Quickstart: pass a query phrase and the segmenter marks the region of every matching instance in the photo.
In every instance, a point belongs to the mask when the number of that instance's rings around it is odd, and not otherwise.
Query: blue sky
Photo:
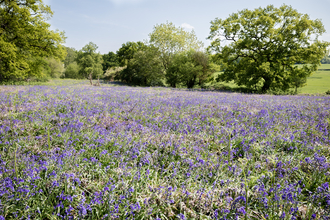
[[[65,45],[79,50],[90,41],[97,44],[99,48],[98,50],[102,55],[111,51],[115,52],[120,48],[122,44],[128,41],[142,41],[148,39],[148,34],[152,32],[154,25],[168,22],[172,22],[177,26],[182,26],[189,30],[193,28],[199,40],[203,41],[206,47],[210,43],[205,39],[209,36],[210,22],[216,18],[227,18],[230,14],[246,8],[251,9],[262,7],[272,4],[277,7],[283,4],[290,5],[300,13],[309,14],[311,19],[321,19],[327,31],[320,39],[330,41],[330,0],[288,0],[284,1],[278,0],[189,0],[83,0],[43,0],[46,4],[50,5],[55,15],[49,21],[53,30],[58,29],[65,32],[67,37]]]

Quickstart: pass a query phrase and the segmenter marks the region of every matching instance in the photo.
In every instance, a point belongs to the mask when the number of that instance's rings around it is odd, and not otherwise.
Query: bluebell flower
[[[185,215],[181,213],[181,215],[180,213],[177,217],[181,220],[186,220],[186,219]]]

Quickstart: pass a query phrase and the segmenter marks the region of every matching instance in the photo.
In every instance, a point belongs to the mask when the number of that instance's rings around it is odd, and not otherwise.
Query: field
[[[317,71],[311,76],[307,79],[307,85],[299,89],[298,88],[298,93],[303,94],[324,94],[325,92],[330,90],[330,71]]]
[[[105,85],[98,87],[88,86],[88,82],[82,81],[70,86],[0,86],[0,219],[330,219],[330,213],[330,154],[329,150],[330,96],[287,96],[247,95],[235,93],[205,92],[163,88],[145,88]]]
[[[321,69],[325,69],[330,70],[330,64],[320,64],[322,65],[318,68]]]

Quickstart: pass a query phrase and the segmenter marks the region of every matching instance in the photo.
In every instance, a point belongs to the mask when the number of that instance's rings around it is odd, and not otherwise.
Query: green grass
[[[82,84],[89,84],[89,81],[85,79],[66,79],[52,78],[47,81],[44,82],[40,81],[31,81],[33,82],[27,81],[20,81],[14,82],[16,81],[6,82],[2,84],[8,86],[13,85],[18,86],[16,85],[25,86],[34,86],[38,85],[47,86],[64,86]],[[0,84],[1,86],[1,82]]]
[[[306,86],[299,89],[298,90],[299,93],[302,94],[314,94],[318,93],[319,94],[324,93],[329,90],[330,90],[330,71],[317,71],[311,76],[307,79],[307,84]],[[329,69],[330,69],[330,65],[328,64],[325,65],[329,65]]]
[[[320,64],[322,65],[318,68],[321,69],[330,69],[330,64]]]

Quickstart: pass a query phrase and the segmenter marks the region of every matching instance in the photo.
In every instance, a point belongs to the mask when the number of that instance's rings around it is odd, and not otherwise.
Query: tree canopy
[[[72,63],[76,62],[77,54],[77,50],[75,48],[65,47],[67,54],[63,62],[65,67],[69,66]]]
[[[222,60],[224,73],[219,75],[219,81],[233,81],[239,85],[243,85],[249,88],[258,89],[263,92],[273,89],[278,89],[284,91],[303,86],[306,78],[316,71],[320,61],[324,56],[329,43],[318,40],[318,37],[325,32],[322,22],[319,20],[311,20],[308,15],[299,13],[290,6],[284,5],[279,8],[270,5],[265,8],[258,8],[252,11],[247,9],[231,14],[228,18],[223,20],[218,18],[211,22],[211,30],[208,39],[212,40],[210,49],[217,53],[217,58]],[[303,65],[294,65],[298,63]]]
[[[98,46],[92,42],[91,42],[87,44],[77,53],[77,63],[80,67],[79,71],[79,75],[88,78],[90,77],[97,78],[101,77],[103,73],[102,63],[103,61],[102,56],[101,54],[96,52],[98,48]]]
[[[199,51],[190,50],[190,51],[178,53],[174,55],[166,73],[166,80],[168,84],[172,87],[176,87],[179,83],[189,88],[193,88],[197,84],[202,87],[208,82],[212,79],[212,73],[216,72],[216,68],[214,64],[212,64],[209,55],[203,52]]]
[[[0,81],[13,80],[22,80],[28,77],[41,75],[44,63],[45,62],[41,62],[41,58],[50,57],[57,59],[64,59],[66,52],[62,44],[65,38],[63,32],[56,32],[49,29],[50,25],[46,21],[53,13],[49,6],[43,4],[42,0],[35,0],[31,1],[25,0],[0,0]]]
[[[175,54],[185,51],[194,50],[201,50],[203,47],[203,43],[198,40],[193,30],[190,32],[185,30],[181,27],[176,27],[172,22],[168,22],[163,24],[157,25],[154,26],[153,32],[149,34],[150,39],[149,43],[159,49],[161,58],[163,66],[166,71],[171,61],[171,57]]]
[[[147,46],[142,42],[140,41],[136,42],[127,42],[121,45],[123,46],[117,51],[117,58],[120,65],[121,66],[126,66],[131,58],[132,60],[134,56],[134,55],[137,51],[141,50]]]
[[[125,74],[129,72],[130,77],[134,83],[134,84],[138,85],[149,86],[163,86],[162,80],[164,76],[164,73],[161,60],[159,58],[159,52],[157,48],[153,46],[147,46],[142,49],[136,52],[133,57],[128,64],[126,69],[124,70]]]
[[[47,75],[53,78],[58,78],[63,76],[64,71],[64,67],[62,62],[53,58],[48,58],[46,59],[47,65]]]
[[[102,65],[103,69],[104,72],[109,69],[113,67],[118,67],[119,65],[118,57],[116,53],[112,52],[110,52],[107,54],[102,55],[103,61]]]
[[[128,42],[123,45],[117,53],[121,64],[125,66],[119,74],[117,78],[127,83],[136,85],[149,86],[162,85],[162,80],[164,77],[164,72],[160,58],[159,50],[155,47],[151,45],[148,46],[141,42]]]

